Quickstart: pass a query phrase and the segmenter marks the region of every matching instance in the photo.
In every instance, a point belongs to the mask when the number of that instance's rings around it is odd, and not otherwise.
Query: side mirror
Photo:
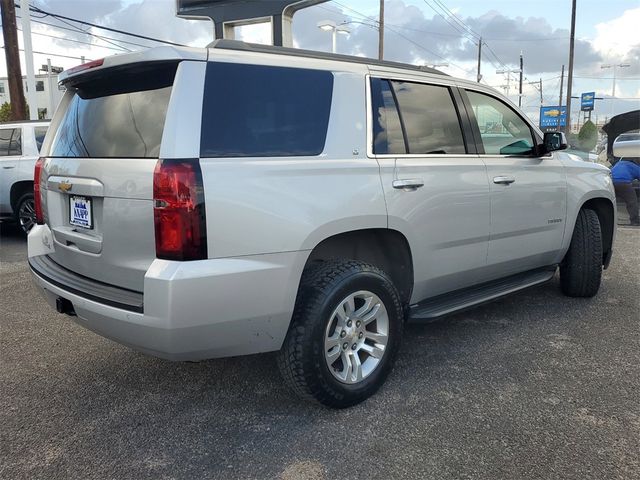
[[[564,133],[560,132],[545,132],[544,135],[544,139],[543,141],[545,153],[549,153],[549,152],[567,149],[568,147],[567,141]]]

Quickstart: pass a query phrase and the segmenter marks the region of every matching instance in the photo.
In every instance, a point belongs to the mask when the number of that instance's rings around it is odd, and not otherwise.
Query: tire
[[[24,235],[27,235],[31,229],[36,224],[34,196],[32,192],[27,192],[20,197],[16,203],[15,215],[17,224]]]
[[[278,367],[287,384],[300,396],[333,408],[346,408],[359,403],[373,395],[384,382],[392,368],[401,342],[403,327],[403,317],[400,297],[390,278],[382,271],[372,265],[351,260],[318,263],[309,268],[303,273],[290,328],[278,357]],[[360,370],[361,378],[356,374]]]
[[[600,222],[595,211],[583,208],[578,215],[569,249],[560,267],[560,280],[562,292],[566,295],[572,297],[593,297],[598,292],[601,282],[603,262],[603,246]]]

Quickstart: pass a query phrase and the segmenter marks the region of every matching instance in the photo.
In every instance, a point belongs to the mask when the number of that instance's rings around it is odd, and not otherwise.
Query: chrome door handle
[[[394,180],[392,184],[393,188],[397,189],[410,190],[415,190],[420,187],[424,186],[424,181],[421,179],[405,179],[403,180]]]
[[[515,182],[515,178],[511,176],[497,176],[493,178],[493,182],[496,184],[501,184],[508,185]]]

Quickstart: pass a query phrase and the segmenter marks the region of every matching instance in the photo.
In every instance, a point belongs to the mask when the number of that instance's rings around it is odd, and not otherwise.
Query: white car
[[[16,220],[23,232],[28,233],[35,223],[35,210],[33,190],[34,167],[50,121],[24,121],[24,122],[0,123],[0,219],[7,220]]]
[[[563,293],[577,297],[595,296],[614,247],[615,199],[608,169],[565,154],[566,140],[561,133],[542,134],[507,98],[486,86],[415,66],[220,40],[207,49],[161,47],[84,64],[59,76],[67,90],[54,118],[35,172],[37,225],[29,235],[29,262],[36,282],[51,305],[93,331],[150,354],[178,361],[278,351],[281,372],[296,393],[333,407],[348,407],[372,395],[390,373],[406,321],[426,322],[551,279],[559,267]]]

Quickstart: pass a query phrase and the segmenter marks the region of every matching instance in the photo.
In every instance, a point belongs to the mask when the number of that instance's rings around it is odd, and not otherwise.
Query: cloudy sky
[[[482,66],[483,82],[506,91],[507,77],[495,70],[517,68],[520,52],[524,57],[526,83],[523,104],[528,114],[535,118],[540,102],[540,92],[530,83],[542,79],[544,105],[556,105],[558,100],[561,64],[568,64],[568,53],[571,0],[386,0],[386,21],[385,58],[391,60],[421,64],[449,63],[442,70],[452,75],[472,79],[476,77],[477,36],[482,36],[484,41]],[[574,94],[592,91],[605,98],[596,104],[598,116],[610,116],[612,107],[617,112],[640,107],[640,3],[635,0],[578,0]],[[204,46],[213,39],[211,22],[175,18],[175,0],[31,0],[31,4],[46,11],[148,36],[195,46]],[[346,24],[351,33],[338,39],[338,52],[375,57],[377,53],[378,0],[336,0],[306,9],[295,16],[293,26],[295,47],[327,51],[331,50],[331,35],[317,28],[318,21],[331,20]],[[47,53],[36,55],[36,66],[44,64],[49,56],[54,65],[68,68],[78,63],[81,56],[91,59],[143,48],[154,43],[68,22],[64,23],[52,17],[33,13],[32,22],[34,50]],[[248,41],[268,42],[271,34],[268,25],[241,28],[237,35]],[[631,66],[617,69],[616,102],[611,102],[613,69],[602,69],[601,65],[627,63]],[[511,74],[511,99],[516,100],[516,75]],[[0,75],[6,76],[6,65],[2,54],[0,62]]]

